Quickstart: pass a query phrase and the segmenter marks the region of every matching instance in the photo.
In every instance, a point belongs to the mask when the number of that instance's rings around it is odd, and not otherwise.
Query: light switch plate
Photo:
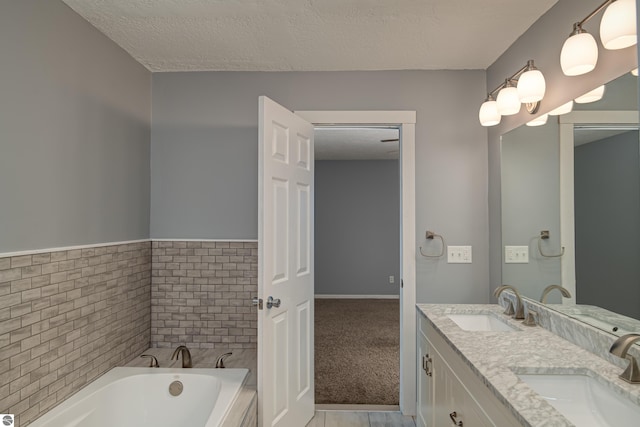
[[[529,263],[529,246],[505,246],[505,263]]]
[[[447,263],[472,263],[472,246],[447,246]]]

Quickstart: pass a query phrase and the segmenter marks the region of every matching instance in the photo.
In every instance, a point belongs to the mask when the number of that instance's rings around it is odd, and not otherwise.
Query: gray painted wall
[[[19,0],[0,3],[0,56],[2,60],[0,89],[0,252],[15,251],[148,238],[149,234],[151,74],[120,48],[60,1]]]
[[[632,47],[616,51],[609,51],[599,46],[599,62],[595,70],[583,76],[568,77],[563,75],[559,62],[561,48],[572,28],[572,24],[582,19],[603,2],[599,0],[559,0],[557,4],[537,21],[499,58],[487,70],[487,90],[492,90],[526,63],[527,59],[534,59],[536,65],[545,75],[547,91],[538,114],[543,114],[568,101],[600,85],[613,79],[637,66],[638,47]],[[500,154],[500,136],[532,119],[523,109],[518,115],[501,118],[503,123],[488,129],[489,175],[490,276],[492,289],[500,285],[502,281],[501,193],[500,182],[501,171]],[[586,25],[585,29],[596,34],[599,30],[599,24],[602,14],[599,14]],[[478,109],[483,100],[479,98],[476,105]]]
[[[542,292],[542,288],[548,285],[561,283],[560,258],[547,258],[540,256],[538,248],[538,237],[541,230],[550,230],[550,238],[542,244],[545,254],[557,254],[560,250],[560,175],[559,152],[559,127],[557,123],[550,122],[543,126],[537,127],[522,126],[503,135],[501,148],[502,174],[502,245],[529,246],[529,264],[503,264],[502,282],[516,287],[522,295],[538,300]],[[559,293],[555,292],[549,296],[548,302],[560,302]],[[504,248],[502,255],[504,263]]]
[[[346,161],[315,161],[315,294],[380,295],[399,295],[400,247],[400,195],[399,162],[395,160],[372,160]],[[394,284],[388,283],[391,274],[397,279]]]
[[[576,258],[576,279],[579,284],[577,299],[578,304],[596,305],[638,319],[640,315],[640,214],[640,147],[638,131],[634,131],[575,147],[575,202]]]
[[[486,132],[477,121],[477,102],[485,96],[485,71],[380,71],[376,72],[235,72],[157,73],[153,75],[151,234],[153,238],[257,239],[257,150],[258,96],[266,95],[292,110],[415,110],[417,114],[416,135],[416,246],[424,245],[424,233],[428,228],[444,235],[450,245],[473,245],[473,265],[447,264],[445,260],[427,260],[417,255],[417,297],[419,302],[487,302],[489,293],[488,278],[487,155]]]

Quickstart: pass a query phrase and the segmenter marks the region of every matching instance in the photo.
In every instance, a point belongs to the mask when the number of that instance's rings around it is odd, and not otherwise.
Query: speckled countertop
[[[417,304],[418,310],[424,314],[435,329],[471,369],[524,426],[539,427],[573,426],[574,425],[528,386],[518,378],[517,374],[583,374],[591,376],[608,388],[640,405],[640,385],[631,385],[619,379],[620,368],[569,342],[541,327],[528,327],[502,314],[503,308],[494,304],[487,305]],[[494,313],[507,323],[519,330],[511,332],[488,332],[464,331],[446,315],[453,313]]]

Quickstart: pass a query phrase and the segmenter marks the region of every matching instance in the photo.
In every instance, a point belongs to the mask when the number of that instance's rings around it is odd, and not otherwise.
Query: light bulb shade
[[[556,116],[566,114],[572,111],[573,107],[573,100],[570,101],[560,106],[553,110],[548,113],[549,115]]]
[[[546,83],[543,75],[538,69],[535,69],[524,72],[518,79],[517,88],[519,98],[522,103],[533,103],[542,100],[544,96],[546,88]]]
[[[606,9],[603,15],[600,25],[600,36],[603,46],[607,49],[611,50],[622,49],[637,44],[636,15],[636,0],[617,0],[610,4]]]
[[[497,102],[494,100],[486,100],[481,106],[479,112],[479,120],[482,126],[493,126],[499,124],[501,120],[501,116],[498,110]]]
[[[596,65],[598,57],[598,46],[593,36],[588,33],[584,32],[570,36],[565,42],[562,48],[561,55],[561,67],[564,74],[568,76],[575,76],[585,74],[593,70]]]
[[[527,126],[541,126],[545,124],[546,124],[548,118],[548,114],[544,114],[526,123]]]
[[[639,77],[639,69],[637,68],[631,71],[631,73],[632,75],[637,77],[638,75]]]
[[[498,112],[502,115],[512,115],[517,114],[520,110],[521,106],[521,102],[519,98],[517,88],[512,86],[508,86],[500,90],[497,97],[497,102]]]
[[[581,96],[575,99],[575,102],[581,104],[594,102],[599,100],[603,97],[605,90],[605,85],[602,85],[593,90],[588,92]]]

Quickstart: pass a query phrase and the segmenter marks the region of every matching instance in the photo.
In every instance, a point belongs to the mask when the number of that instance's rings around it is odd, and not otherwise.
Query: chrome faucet
[[[227,357],[232,355],[232,352],[227,352],[229,353],[225,353],[218,357],[216,361],[215,368],[225,368],[224,361]]]
[[[616,356],[628,359],[630,363],[624,372],[618,377],[630,383],[640,383],[640,371],[635,358],[627,353],[633,343],[640,340],[640,334],[626,334],[615,340],[609,351]]]
[[[171,360],[178,360],[179,355],[183,356],[182,357],[182,368],[192,368],[192,360],[191,355],[189,350],[186,346],[182,345],[176,348],[171,357]]]
[[[143,354],[139,357],[144,358],[149,358],[150,360],[149,368],[150,367],[156,368],[160,367],[157,359],[155,356],[146,354]]]
[[[515,312],[514,318],[520,320],[524,320],[524,307],[519,293],[513,286],[509,285],[503,285],[495,289],[494,295],[497,299],[503,291],[508,289],[513,291],[515,295],[517,300]],[[510,301],[508,301],[509,306],[508,307],[504,314],[513,315],[513,308]],[[511,308],[511,310],[508,309]]]
[[[567,298],[571,298],[571,295],[569,291],[565,288],[559,285],[550,285],[545,288],[543,292],[541,297],[540,302],[544,304],[546,301],[548,295],[552,290],[556,289],[560,291],[563,297]]]

